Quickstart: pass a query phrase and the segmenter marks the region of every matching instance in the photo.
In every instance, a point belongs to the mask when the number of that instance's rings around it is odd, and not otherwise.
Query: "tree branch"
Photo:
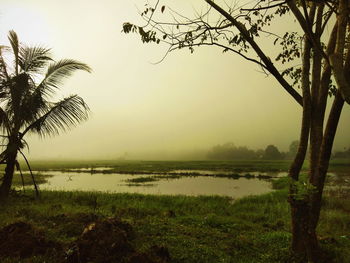
[[[330,57],[330,60],[334,75],[336,81],[341,94],[344,100],[350,105],[350,84],[345,76],[344,68],[343,63],[343,59],[345,47],[346,32],[348,20],[349,13],[348,0],[339,0],[339,14],[337,18],[337,35],[335,51]]]
[[[275,67],[270,59],[269,59],[250,35],[244,25],[239,22],[228,13],[215,3],[211,0],[204,0],[222,15],[234,25],[240,32],[261,59],[266,66],[267,70],[271,73],[287,92],[302,106],[303,102],[301,95],[290,85],[286,81]]]
[[[253,8],[250,9],[242,8],[241,7],[241,11],[257,11],[269,9],[280,6],[286,3],[288,1],[283,1],[283,2],[276,4],[263,7]]]
[[[322,54],[323,58],[327,60],[328,61],[329,59],[323,50],[320,42],[316,40],[314,34],[307,25],[306,19],[304,17],[298,8],[295,3],[295,0],[288,0],[287,3],[289,7],[298,21],[304,32],[311,42],[314,48],[315,49],[316,49]]]

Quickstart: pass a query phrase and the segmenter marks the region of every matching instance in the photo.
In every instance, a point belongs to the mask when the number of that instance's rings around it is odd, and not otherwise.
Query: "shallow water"
[[[53,176],[48,178],[48,182],[40,185],[40,189],[55,190],[78,191],[101,191],[115,193],[137,193],[148,194],[171,195],[189,195],[193,196],[202,195],[217,195],[228,196],[234,198],[238,198],[250,195],[262,194],[272,191],[270,182],[254,178],[250,179],[244,178],[234,179],[206,176],[186,177],[182,177],[174,179],[162,179],[153,182],[136,184],[129,184],[126,180],[138,177],[148,177],[151,175],[136,175],[122,174],[82,173],[51,171],[47,173]]]

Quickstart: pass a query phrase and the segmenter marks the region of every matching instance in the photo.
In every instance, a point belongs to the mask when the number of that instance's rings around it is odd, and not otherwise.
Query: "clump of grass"
[[[148,176],[150,177],[138,177],[125,180],[126,182],[131,183],[146,183],[150,182],[159,181],[154,177]]]
[[[287,189],[290,183],[290,178],[288,177],[283,177],[279,178],[276,179],[272,180],[271,179],[272,188],[276,190]]]
[[[291,181],[290,177],[286,176],[284,177],[278,178],[271,181],[272,185],[272,188],[276,190],[288,189],[291,182]],[[301,173],[299,176],[299,182],[302,183],[307,183],[307,179],[308,179],[307,175],[305,173]]]
[[[146,183],[155,182],[160,180],[169,179],[177,179],[182,177],[182,175],[176,174],[166,174],[162,175],[158,175],[143,177],[138,177],[125,180],[128,184],[126,185],[131,186],[140,186],[138,185],[146,186],[145,182]],[[155,184],[147,184],[147,186],[151,186]]]
[[[131,187],[136,187],[140,186],[145,187],[151,187],[155,186],[155,184],[147,183],[128,183],[124,185]]]
[[[157,175],[153,177],[160,180],[163,179],[177,179],[182,177],[182,174],[176,174],[169,173],[162,175]]]
[[[42,184],[46,183],[48,178],[52,177],[52,175],[40,173],[34,173],[33,175],[37,184]],[[21,177],[19,173],[15,173],[13,177],[13,186],[22,186],[22,181]],[[23,175],[24,185],[27,186],[33,185],[33,182],[30,174],[26,173],[24,174]]]

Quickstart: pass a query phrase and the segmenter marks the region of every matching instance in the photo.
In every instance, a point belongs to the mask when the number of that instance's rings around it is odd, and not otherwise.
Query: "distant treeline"
[[[225,160],[248,159],[264,159],[275,160],[284,159],[290,156],[294,156],[295,152],[289,153],[282,152],[274,145],[269,145],[264,149],[252,150],[245,146],[237,146],[233,143],[226,143],[217,145],[210,149],[207,155],[208,159],[217,160]]]
[[[347,158],[345,159],[350,159],[350,147],[346,149],[345,147],[344,151],[338,151],[334,153],[332,157],[335,158],[340,159]]]
[[[231,142],[215,146],[211,148],[207,154],[207,158],[213,160],[222,160],[257,159],[275,160],[292,159],[295,155],[297,151],[299,142],[294,140],[290,145],[287,152],[283,152],[278,149],[275,145],[269,145],[264,149],[252,150],[245,146],[237,146]],[[342,151],[335,152],[332,157],[335,158],[350,158],[350,147]]]

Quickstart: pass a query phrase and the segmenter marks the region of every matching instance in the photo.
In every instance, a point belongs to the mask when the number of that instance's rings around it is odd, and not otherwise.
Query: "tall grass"
[[[67,244],[76,238],[82,231],[88,219],[115,216],[130,223],[136,232],[135,246],[145,250],[155,244],[168,246],[173,262],[205,263],[220,262],[294,262],[289,251],[290,238],[290,215],[289,206],[286,200],[287,193],[286,189],[259,196],[252,196],[236,200],[227,197],[211,196],[192,197],[188,196],[162,196],[131,194],[114,194],[90,192],[62,192],[44,191],[39,200],[33,198],[33,192],[28,192],[24,195],[20,194],[13,195],[7,203],[1,204],[0,221],[0,227],[15,221],[26,221],[43,230],[49,238]],[[347,210],[350,202],[326,197],[324,208],[320,222],[319,232],[322,247],[334,256],[336,262],[350,262],[349,252],[350,244],[350,219]],[[48,258],[30,259],[24,262],[47,262]]]

